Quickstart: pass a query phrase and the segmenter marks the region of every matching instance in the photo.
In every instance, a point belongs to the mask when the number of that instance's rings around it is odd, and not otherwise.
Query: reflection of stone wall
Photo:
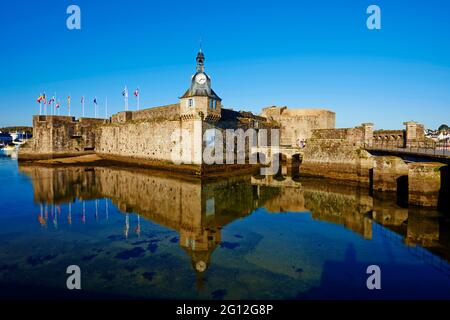
[[[303,190],[300,185],[300,187],[284,187],[280,189],[278,196],[271,199],[269,199],[265,202],[264,206],[268,211],[273,212],[281,213],[282,212],[303,212],[307,210],[305,207],[305,203]]]
[[[392,228],[400,233],[402,225],[406,225],[408,218],[408,209],[397,206],[393,200],[389,201],[385,199],[381,200],[377,199],[374,199],[374,203],[373,214],[372,216],[374,220],[383,225]]]
[[[95,199],[101,197],[101,193],[99,187],[95,182],[95,176],[94,171],[83,168],[57,168],[34,166],[19,166],[20,172],[24,173],[33,179],[34,200],[40,203],[59,204],[72,202],[77,198],[81,200],[86,200]]]
[[[347,186],[339,185],[311,183],[305,182],[303,183],[305,206],[312,214],[313,218],[324,221],[340,224],[351,230],[360,234],[369,239],[372,237],[372,233],[371,220],[365,215],[372,210],[373,202],[371,197],[363,193],[361,194],[359,189]]]
[[[19,167],[20,171],[32,178],[35,201],[50,204],[59,204],[82,200],[88,200],[108,197],[123,212],[137,213],[149,220],[177,231],[180,235],[180,245],[200,261],[194,262],[196,268],[202,268],[196,262],[208,261],[210,254],[221,240],[220,229],[238,218],[248,216],[255,208],[264,207],[271,213],[310,211],[314,219],[339,224],[368,238],[372,237],[371,219],[405,237],[407,243],[425,246],[449,256],[448,222],[443,223],[436,211],[412,208],[406,209],[395,204],[396,199],[373,199],[364,189],[327,180],[303,179],[301,183],[287,178],[278,180],[273,177],[255,177],[245,176],[212,180],[191,179],[168,177],[160,173],[144,169],[134,169],[103,167],[88,168],[82,167],[44,167],[27,165]]]
[[[438,244],[440,232],[439,227],[439,218],[435,216],[424,216],[421,214],[409,214],[408,219],[408,225],[406,237],[405,241],[409,244],[419,244],[426,247],[436,246]]]
[[[32,178],[35,197],[35,201],[58,204],[73,201],[77,199],[86,200],[106,197],[111,199],[121,211],[138,213],[143,216],[165,226],[179,231],[180,229],[194,231],[199,229],[207,222],[217,226],[222,226],[239,217],[250,214],[255,208],[254,191],[250,183],[250,177],[246,176],[210,181],[204,181],[197,179],[180,179],[172,178],[145,169],[135,170],[101,167],[90,168],[78,167],[66,167],[62,168],[33,166],[20,166],[20,171],[26,174]]]
[[[397,205],[394,199],[384,199],[382,200],[374,199],[374,207],[372,216],[373,220],[390,230],[404,237],[404,242],[409,245],[413,246],[418,245],[427,248],[448,260],[450,259],[450,243],[448,235],[449,225],[448,221],[442,218],[441,214],[434,210],[423,208],[404,208]]]

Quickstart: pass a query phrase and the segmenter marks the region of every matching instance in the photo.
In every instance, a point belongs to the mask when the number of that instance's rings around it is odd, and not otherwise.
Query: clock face
[[[206,83],[207,79],[205,74],[204,73],[200,73],[196,75],[195,80],[198,84],[202,85]]]

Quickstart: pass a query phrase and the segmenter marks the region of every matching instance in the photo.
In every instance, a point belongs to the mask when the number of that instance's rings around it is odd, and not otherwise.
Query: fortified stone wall
[[[406,134],[405,130],[378,130],[374,131],[374,141],[373,141],[375,145],[379,144],[384,145],[395,147],[404,147],[405,145]]]
[[[369,169],[373,167],[373,156],[363,149],[365,143],[371,143],[367,138],[369,131],[371,134],[372,126],[363,125],[355,128],[333,129],[321,129],[313,130],[312,136],[309,140],[304,151],[303,160],[300,169],[300,174],[325,177],[367,183],[369,182]]]
[[[132,111],[124,112],[120,112],[117,114],[113,115],[111,120],[113,123],[129,121],[152,120],[157,120],[155,119],[164,120],[174,120],[179,118],[180,112],[180,104],[173,104],[171,105],[149,108],[141,110],[130,112]]]
[[[280,144],[286,146],[298,146],[301,140],[306,140],[310,138],[314,129],[329,129],[335,127],[335,113],[327,110],[319,109],[289,109],[286,107],[274,107],[263,108],[262,116],[277,121],[280,125]]]
[[[177,143],[174,138],[174,133],[178,130],[186,130],[186,135],[180,138],[190,141],[188,151],[191,154],[180,154],[180,159],[191,159],[193,165],[197,166],[201,165],[201,141],[196,138],[195,130],[202,130],[202,122],[200,119],[187,121],[175,120],[158,120],[149,119],[137,122],[131,121],[121,123],[113,123],[106,125],[100,127],[96,147],[96,151],[101,157],[119,160],[146,162],[146,164],[162,166],[167,165],[173,165],[172,160],[172,152],[178,152],[174,149]],[[178,145],[185,142],[179,141]],[[197,144],[200,148],[194,148]]]
[[[104,119],[81,118],[76,121],[74,117],[62,116],[41,116],[33,116],[33,139],[21,148],[19,155],[21,160],[41,159],[62,157],[80,155],[87,153],[92,153],[95,147],[95,141],[96,131],[99,126],[105,123]]]
[[[271,129],[278,129],[279,125],[267,119],[267,118],[256,116],[248,112],[236,111],[226,109],[222,109],[222,117],[217,121],[203,121],[203,132],[204,136],[212,138],[203,142],[203,151],[207,148],[211,151],[216,147],[223,147],[223,163],[227,163],[226,154],[228,150],[233,150],[234,160],[236,164],[238,156],[245,157],[245,164],[248,164],[250,155],[252,148],[258,146],[258,135],[263,129],[266,136],[266,140],[264,146],[271,145]],[[234,136],[226,131],[232,129]],[[210,136],[213,130],[215,133],[215,137]],[[249,129],[255,129],[252,131],[246,131]],[[205,134],[206,130],[210,131]],[[221,142],[218,138],[222,138]],[[245,135],[244,139],[241,138]],[[254,135],[251,134],[253,131]]]

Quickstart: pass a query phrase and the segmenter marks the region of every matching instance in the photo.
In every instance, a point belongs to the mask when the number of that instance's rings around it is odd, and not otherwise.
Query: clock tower
[[[205,57],[201,49],[200,49],[195,60],[197,61],[196,72],[191,78],[191,83],[190,87],[180,99],[180,111],[182,117],[187,118],[201,116],[203,120],[216,121],[220,119],[221,113],[221,98],[211,89],[211,78],[206,74],[204,65]]]

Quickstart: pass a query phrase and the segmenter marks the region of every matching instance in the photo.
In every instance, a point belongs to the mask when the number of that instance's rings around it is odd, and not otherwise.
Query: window
[[[214,100],[214,109],[218,108],[217,107],[217,102],[218,101]]]
[[[212,99],[210,99],[209,102],[209,108],[212,109],[213,109],[214,103],[215,101]]]
[[[188,107],[193,107],[194,103],[193,99],[189,99],[188,102]]]

